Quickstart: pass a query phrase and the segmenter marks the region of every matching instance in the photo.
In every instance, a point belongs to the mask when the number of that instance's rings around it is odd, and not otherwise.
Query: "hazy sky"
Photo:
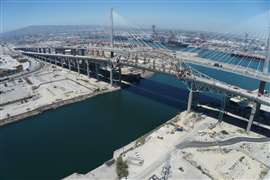
[[[224,31],[230,28],[235,28],[248,22],[251,26],[250,28],[266,27],[267,21],[265,17],[270,6],[270,0],[181,0],[162,0],[157,1],[151,0],[108,0],[104,1],[100,0],[39,0],[1,0],[1,31],[6,31],[28,26],[29,25],[64,25],[89,24],[103,25],[108,23],[109,10],[112,6],[120,15],[141,26],[150,26],[154,23],[157,27],[166,28],[174,28],[217,31]]]

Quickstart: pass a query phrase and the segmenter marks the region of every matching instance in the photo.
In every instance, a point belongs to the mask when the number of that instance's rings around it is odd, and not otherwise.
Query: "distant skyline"
[[[268,13],[270,5],[270,0],[192,0],[184,0],[180,1],[172,0],[159,0],[155,1],[151,0],[126,1],[122,0],[112,0],[100,1],[96,0],[92,1],[82,0],[35,0],[0,0],[1,22],[1,32],[13,30],[33,25],[104,25],[108,24],[110,8],[114,8],[117,13],[138,25],[150,28],[153,23],[159,28],[183,29],[190,30],[219,31],[230,31],[239,28],[240,31],[246,31],[247,29],[251,31],[259,31],[266,32],[269,19]]]

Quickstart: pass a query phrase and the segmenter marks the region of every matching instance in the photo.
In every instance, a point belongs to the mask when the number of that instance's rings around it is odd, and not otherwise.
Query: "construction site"
[[[64,179],[95,179],[99,180],[106,179],[115,179],[119,178],[119,174],[125,170],[128,175],[128,179],[143,179],[147,180],[176,179],[268,179],[270,174],[270,149],[269,138],[252,132],[248,133],[241,128],[229,124],[225,122],[219,123],[215,119],[199,113],[191,113],[183,112],[178,115],[159,127],[125,146],[115,151],[112,159],[106,162],[102,165],[86,174],[81,174],[75,173]],[[126,169],[119,170],[119,160],[126,164]]]
[[[9,123],[34,115],[38,114],[44,111],[58,107],[67,104],[83,100],[90,97],[107,92],[109,92],[120,89],[118,87],[114,87],[103,81],[99,81],[94,78],[90,78],[85,75],[74,72],[48,63],[40,62],[35,60],[35,64],[31,66],[43,66],[34,71],[30,72],[30,65],[20,72],[11,74],[7,80],[3,79],[0,83],[1,94],[0,92],[0,126]],[[4,59],[12,58],[6,54],[0,57]],[[33,62],[32,58],[27,58],[25,63]],[[14,59],[8,62],[16,65],[17,61]],[[6,65],[1,67],[4,69]]]

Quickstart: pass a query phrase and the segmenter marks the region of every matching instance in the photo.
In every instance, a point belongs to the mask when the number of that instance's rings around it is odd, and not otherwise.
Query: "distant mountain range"
[[[23,28],[11,31],[5,32],[0,34],[1,37],[8,37],[17,36],[32,35],[44,34],[57,33],[70,33],[75,32],[88,31],[92,30],[96,28],[101,28],[101,26],[91,25],[37,25],[33,26],[30,26]]]

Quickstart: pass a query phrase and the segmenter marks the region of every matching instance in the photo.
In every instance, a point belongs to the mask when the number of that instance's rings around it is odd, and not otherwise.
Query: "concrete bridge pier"
[[[122,81],[121,83],[122,79],[122,74],[121,73],[122,69],[121,71],[121,65],[118,70],[119,76],[119,82],[118,82],[121,87],[121,85]]]
[[[80,60],[76,59],[77,69],[77,71],[80,75],[80,70],[79,61]]]
[[[97,64],[95,64],[95,67],[96,79],[99,80],[99,65]]]
[[[111,60],[110,58],[110,84],[112,87],[113,83],[113,65],[112,60],[114,57],[114,53],[115,52],[111,51],[110,56]],[[111,32],[112,30],[111,35],[111,47],[113,47],[113,28],[112,28]],[[113,27],[113,23],[112,26]],[[112,18],[112,15],[111,16]]]
[[[198,102],[198,92],[196,92],[192,89],[189,90],[189,95],[187,107],[187,112],[191,112],[192,110],[193,109],[197,106]]]
[[[68,63],[68,67],[70,71],[71,70],[71,66],[70,59],[67,59]]]
[[[266,82],[262,81],[260,81],[258,92],[258,95],[263,95],[264,93],[265,88],[266,86]],[[256,115],[260,109],[261,105],[260,103],[257,103],[257,106]]]
[[[46,62],[50,63],[50,59],[49,58],[45,58],[45,62]]]
[[[110,85],[113,85],[113,66],[111,64],[110,73]]]
[[[223,119],[223,117],[225,112],[226,104],[228,100],[229,99],[225,96],[224,95],[222,102],[220,112],[219,110],[218,120],[220,123]]]
[[[52,60],[53,59],[49,58],[48,57],[47,62],[52,64]]]
[[[254,119],[257,109],[257,103],[254,103],[252,107],[251,112],[248,123],[246,130],[248,133],[250,130]]]
[[[61,59],[61,67],[64,68],[64,59]]]
[[[257,116],[260,110],[261,104],[257,102],[252,106],[251,113],[249,119],[249,120],[246,130],[248,132],[250,131],[254,118]],[[258,92],[258,96],[261,95],[265,94],[264,93],[265,88],[266,86],[266,82],[262,81],[260,81]]]
[[[86,60],[86,64],[87,68],[86,66],[87,70],[87,76],[90,77],[89,64],[88,60]]]
[[[193,97],[193,92],[191,89],[189,92],[188,104],[187,107],[187,112],[191,112],[192,105]]]
[[[57,58],[54,58],[54,64],[57,65]]]

